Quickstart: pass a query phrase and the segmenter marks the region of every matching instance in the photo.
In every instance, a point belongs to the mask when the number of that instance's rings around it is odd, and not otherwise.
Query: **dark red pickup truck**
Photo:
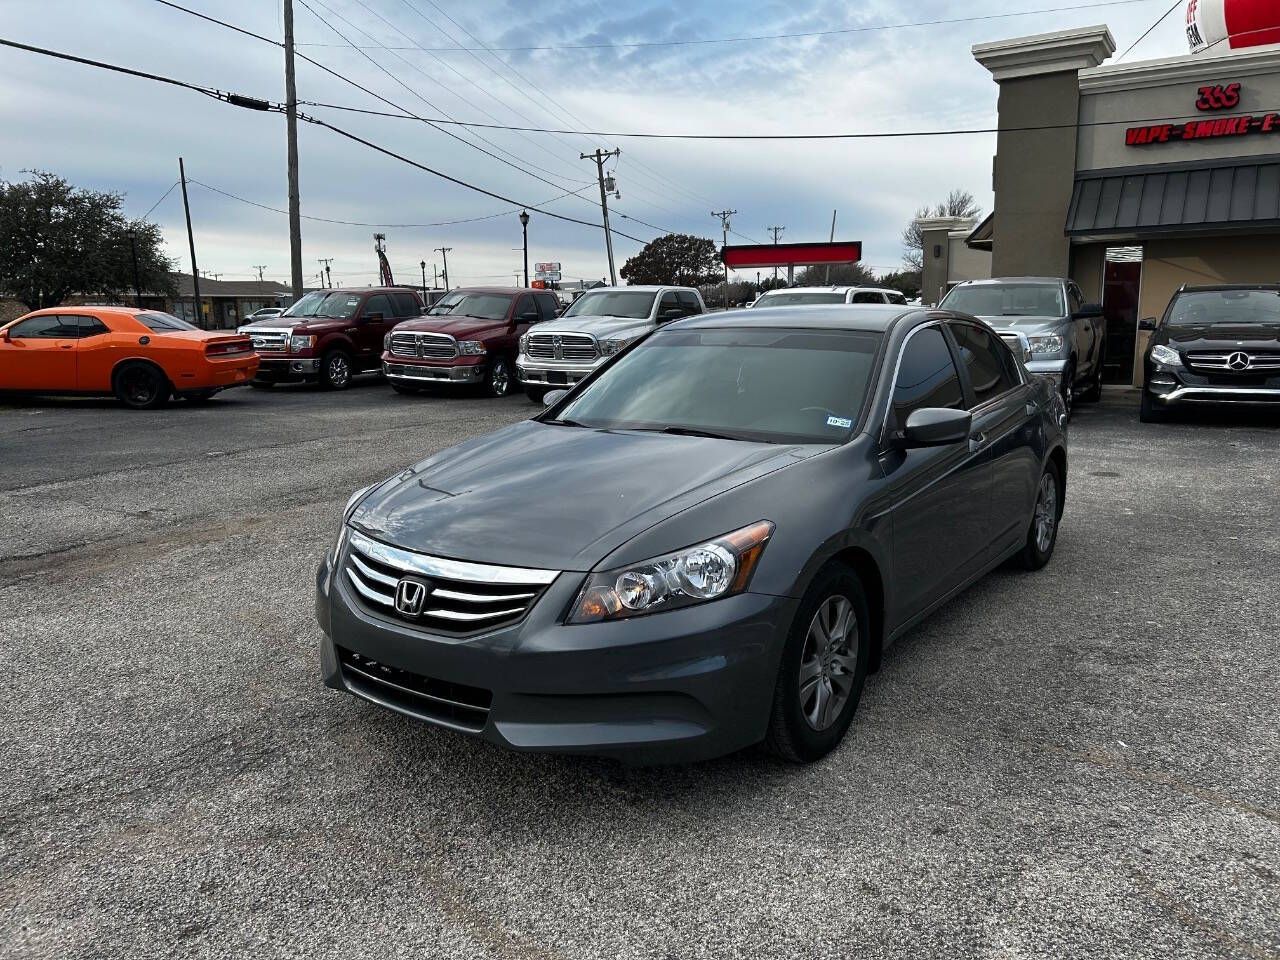
[[[483,384],[492,396],[504,396],[517,386],[515,367],[519,338],[532,324],[555,318],[561,309],[557,298],[552,292],[513,287],[480,287],[455,290],[444,297],[423,316],[397,325],[387,336],[381,365],[387,380],[397,392],[411,393],[431,384]]]
[[[240,327],[238,332],[250,336],[261,361],[253,386],[266,387],[282,382],[319,381],[334,389],[344,389],[356,373],[379,370],[384,337],[399,322],[422,315],[423,302],[418,292],[411,288],[379,288],[332,289],[309,292],[279,316]]]

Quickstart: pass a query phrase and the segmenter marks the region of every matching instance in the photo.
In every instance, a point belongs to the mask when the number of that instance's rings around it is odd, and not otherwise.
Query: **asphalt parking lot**
[[[1003,957],[1280,958],[1280,416],[1207,416],[1163,427],[1138,424],[1136,394],[1109,391],[1102,406],[1080,407],[1072,429],[1068,504],[1055,560],[1043,574],[997,572],[889,650],[841,749],[814,767],[785,767],[752,752],[693,767],[630,769],[602,761],[515,755],[393,715],[319,685],[312,614],[313,573],[350,491],[451,443],[531,414],[524,398],[407,398],[369,382],[340,395],[307,388],[231,392],[210,404],[131,413],[106,400],[0,401],[0,955],[7,957]]]

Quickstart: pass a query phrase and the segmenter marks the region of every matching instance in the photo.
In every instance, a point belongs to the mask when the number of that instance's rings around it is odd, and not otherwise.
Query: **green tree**
[[[902,270],[885,274],[878,279],[877,284],[883,287],[896,290],[904,294],[909,299],[914,299],[920,295],[921,287],[921,271]]]
[[[652,240],[637,254],[626,261],[620,271],[621,277],[631,284],[667,284],[694,286],[722,279],[722,268],[718,255],[718,248],[713,240],[681,234],[669,234]]]
[[[17,299],[33,310],[58,305],[75,292],[117,300],[135,285],[130,237],[136,245],[140,285],[144,291],[172,292],[171,263],[162,253],[159,226],[142,220],[128,220],[121,211],[122,194],[79,189],[51,173],[30,170],[30,179],[18,183],[0,182],[0,293]]]
[[[956,189],[951,191],[946,200],[932,207],[926,206],[919,208],[910,222],[904,229],[902,236],[904,252],[903,262],[907,269],[919,272],[923,265],[923,235],[917,220],[924,218],[945,217],[978,218],[982,210],[972,193],[966,190]]]
[[[803,286],[843,285],[866,285],[875,283],[874,274],[860,263],[830,265],[828,278],[828,267],[824,265],[808,267],[796,275],[796,285]]]

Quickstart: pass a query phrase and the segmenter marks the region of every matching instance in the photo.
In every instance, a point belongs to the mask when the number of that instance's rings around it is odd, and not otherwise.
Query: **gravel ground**
[[[1138,425],[1133,392],[1110,392],[1101,406],[1081,407],[1073,427],[1069,502],[1054,563],[1040,575],[998,571],[889,650],[842,748],[813,767],[784,767],[752,752],[693,767],[630,769],[599,761],[516,755],[396,716],[319,685],[311,578],[349,492],[432,451],[531,413],[523,399],[405,398],[372,382],[335,396],[307,388],[232,392],[210,404],[135,414],[106,401],[0,401],[0,942],[8,957],[895,957],[1280,958],[1280,417],[1230,415],[1159,427]]]

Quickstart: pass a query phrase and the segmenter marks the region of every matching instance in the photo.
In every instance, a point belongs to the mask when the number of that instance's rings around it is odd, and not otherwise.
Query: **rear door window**
[[[703,312],[701,305],[697,297],[694,293],[686,291],[680,291],[676,294],[679,303],[683,309],[686,316],[697,315]]]
[[[964,409],[964,398],[960,378],[950,349],[940,328],[927,326],[910,337],[902,353],[894,388],[892,407],[897,429],[904,430],[908,416],[916,410],[926,408],[941,408]]]
[[[1014,388],[1020,381],[1012,355],[1007,346],[989,331],[970,324],[953,322],[948,325],[958,345],[962,365],[966,368],[974,396],[975,406],[983,404]]]
[[[554,295],[536,294],[534,298],[540,309],[540,315],[542,320],[549,320],[555,318],[559,311],[559,301]]]
[[[391,295],[391,298],[395,308],[395,316],[401,318],[412,317],[420,315],[421,311],[417,298],[412,293],[404,292],[399,292]]]
[[[870,303],[881,304],[885,302],[883,295],[878,292],[870,291],[858,291],[853,294],[851,302],[857,304],[865,304]]]
[[[894,293],[890,292],[885,294],[887,301],[890,303],[898,305],[906,305],[907,303],[906,297],[901,293]]]
[[[683,315],[682,309],[677,296],[675,292],[666,292],[661,297],[657,311],[657,321],[662,322],[675,318],[668,315],[668,311],[679,311]]]
[[[78,329],[78,335],[81,339],[100,335],[110,331],[107,327],[99,318],[83,315],[73,317],[64,317],[63,320],[75,321]]]

